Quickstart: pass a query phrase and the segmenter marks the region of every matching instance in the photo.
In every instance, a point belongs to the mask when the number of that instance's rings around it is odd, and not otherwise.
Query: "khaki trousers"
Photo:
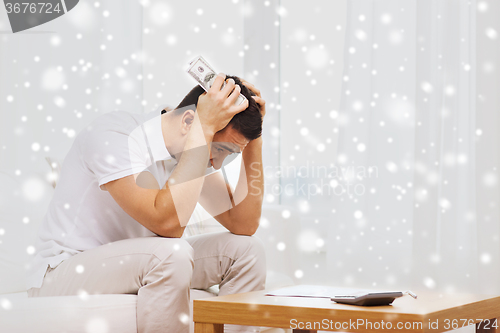
[[[148,237],[123,240],[107,244],[81,253],[64,261],[54,269],[48,269],[41,288],[33,288],[28,291],[29,297],[37,297],[88,294],[137,294],[137,333],[188,333],[192,327],[192,315],[190,311],[190,289],[206,289],[219,283],[219,295],[224,295],[264,289],[266,267],[264,250],[260,240],[252,236],[240,236],[227,232],[201,235],[180,239],[176,238]],[[258,328],[226,325],[225,332],[258,332]]]

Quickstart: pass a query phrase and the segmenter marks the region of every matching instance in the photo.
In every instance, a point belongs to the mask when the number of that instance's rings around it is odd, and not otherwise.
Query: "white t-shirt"
[[[61,173],[51,202],[40,228],[36,247],[37,251],[29,271],[26,288],[41,287],[46,270],[49,266],[54,268],[64,260],[83,251],[118,240],[156,235],[128,215],[115,201],[109,193],[101,186],[111,181],[147,170],[156,178],[161,189],[176,166],[176,161],[169,153],[165,146],[161,126],[161,117],[159,113],[145,115],[116,111],[105,114],[94,121],[77,136],[63,163]],[[214,168],[208,168],[207,174],[214,172]]]

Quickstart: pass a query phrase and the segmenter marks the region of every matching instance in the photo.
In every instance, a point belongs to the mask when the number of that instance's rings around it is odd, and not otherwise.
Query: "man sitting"
[[[262,144],[261,134],[265,103],[257,89],[244,80],[219,74],[207,94],[197,85],[183,100],[175,110],[152,116],[117,112],[107,113],[94,121],[77,136],[62,166],[61,175],[52,200],[39,232],[37,249],[28,283],[29,297],[89,294],[137,294],[137,329],[139,333],[155,332],[188,333],[190,318],[190,288],[205,289],[218,283],[221,295],[264,289],[266,265],[262,243],[253,236],[259,225],[263,195]],[[180,238],[198,202],[230,232]],[[239,180],[234,192],[216,169],[220,169],[227,156],[242,153],[242,166]],[[234,105],[240,93],[248,99],[242,105]],[[233,326],[233,330],[243,332],[251,328]]]

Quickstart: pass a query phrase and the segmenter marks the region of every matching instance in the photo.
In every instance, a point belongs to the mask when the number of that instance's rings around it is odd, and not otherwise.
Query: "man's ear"
[[[194,121],[195,114],[193,110],[187,110],[182,114],[181,121],[181,132],[184,136],[185,135],[190,131],[191,126]]]

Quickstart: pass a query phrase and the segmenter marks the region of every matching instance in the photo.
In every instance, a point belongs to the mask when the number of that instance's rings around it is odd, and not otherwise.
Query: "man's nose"
[[[214,169],[219,170],[221,167],[224,159],[222,158],[218,158],[213,160],[213,165]]]

